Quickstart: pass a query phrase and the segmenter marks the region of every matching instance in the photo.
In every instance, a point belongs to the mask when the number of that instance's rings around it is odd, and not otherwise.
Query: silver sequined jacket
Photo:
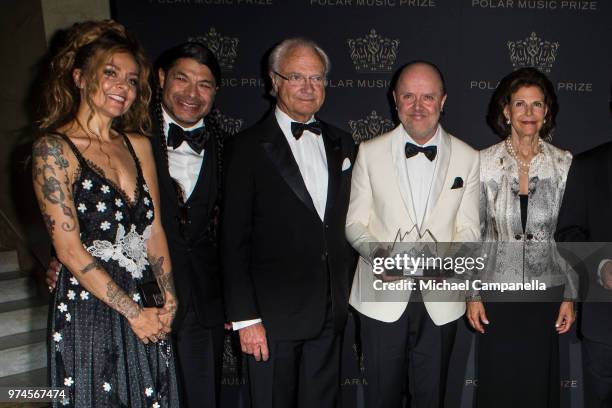
[[[488,247],[488,261],[483,280],[495,282],[528,282],[534,280],[544,283],[548,287],[565,285],[564,297],[569,300],[577,297],[577,276],[555,249],[554,236],[559,211],[572,158],[570,153],[543,142],[542,151],[534,157],[530,165],[528,190],[529,194],[526,227],[524,232],[522,227],[519,191],[518,165],[516,161],[508,152],[503,141],[480,152],[480,217],[482,238]]]

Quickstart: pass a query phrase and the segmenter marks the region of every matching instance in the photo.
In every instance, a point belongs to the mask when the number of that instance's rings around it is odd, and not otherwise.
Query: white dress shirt
[[[291,131],[291,123],[293,120],[276,106],[275,115],[278,123],[290,147],[292,153],[298,165],[300,172],[320,219],[324,219],[328,187],[328,169],[325,148],[322,135],[317,135],[309,131],[304,131],[299,140],[294,137]],[[233,330],[238,330],[263,321],[259,318],[246,321],[232,322]],[[313,117],[305,123],[310,123],[314,121]]]
[[[199,154],[192,149],[186,142],[184,142],[175,149],[168,145],[168,163],[170,176],[178,182],[184,193],[184,200],[186,201],[192,193],[198,180],[203,161],[205,154],[204,148]],[[164,133],[167,144],[170,124],[173,123],[180,127],[185,131],[189,131],[204,126],[203,118],[193,126],[186,128],[181,126],[172,119],[162,106],[163,117],[164,121]]]
[[[406,164],[407,178],[404,182],[408,182],[408,188],[411,192],[413,200],[412,204],[417,223],[420,228],[430,211],[434,203],[430,203],[429,200],[432,185],[436,175],[438,159],[440,152],[441,142],[441,132],[439,124],[435,134],[429,141],[422,145],[417,144],[412,137],[404,130],[404,143],[409,142],[421,147],[436,146],[438,150],[435,159],[431,162],[424,154],[419,153],[412,157],[407,159],[403,150],[400,151]],[[398,159],[398,163],[403,162]]]
[[[293,155],[297,163],[306,187],[309,193],[319,217],[323,221],[325,213],[328,185],[328,171],[326,153],[322,135],[317,135],[309,131],[305,130],[299,140],[294,137],[291,131],[291,125],[292,119],[277,107],[275,111],[275,115],[279,125],[289,145]],[[313,117],[305,123],[310,123],[314,121]]]

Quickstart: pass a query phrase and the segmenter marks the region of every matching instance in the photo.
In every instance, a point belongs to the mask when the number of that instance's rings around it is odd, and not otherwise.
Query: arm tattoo
[[[70,191],[70,183],[67,171],[69,164],[68,160],[64,156],[62,146],[59,140],[48,137],[43,137],[36,142],[33,147],[32,156],[34,160],[33,171],[33,176],[36,187],[40,189],[44,199],[40,204],[46,224],[50,234],[54,233],[54,225],[55,223],[47,213],[46,208],[47,204],[58,205],[68,220],[62,222],[61,229],[67,232],[73,231],[76,227],[76,220],[72,210],[67,203],[72,199]],[[56,169],[63,171],[63,182],[60,181],[60,176],[56,173]]]
[[[164,307],[174,316],[176,313],[177,305],[175,300],[176,296],[175,293],[173,280],[171,272],[172,271],[164,272],[163,268],[164,258],[163,256],[157,258],[154,256],[150,256],[149,263],[150,261],[151,268],[157,280],[158,284],[163,292],[170,293],[174,299],[170,300],[165,296],[165,303]]]
[[[171,294],[172,296],[176,297],[175,292],[173,279],[171,271],[164,272],[163,268],[164,258],[163,256],[156,258],[155,256],[151,256],[149,260],[152,270],[162,290]]]
[[[50,236],[52,236],[55,228],[55,221],[49,214],[45,213],[43,213],[43,217],[45,224]]]
[[[136,318],[140,313],[141,309],[112,279],[107,282],[107,290],[108,304],[128,319]]]
[[[151,256],[149,260],[150,265],[153,272],[156,277],[158,277],[164,274],[163,269],[164,257],[162,256],[158,258],[155,258],[155,256]]]
[[[96,260],[95,259],[90,263],[88,264],[79,271],[83,274],[85,274],[92,270],[96,269],[101,268],[101,267],[100,263]]]
[[[168,301],[170,302],[166,302],[165,307],[172,315],[172,316],[176,315],[177,306],[176,301]]]

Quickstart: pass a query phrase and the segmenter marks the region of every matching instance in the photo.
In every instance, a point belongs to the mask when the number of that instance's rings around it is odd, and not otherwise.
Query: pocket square
[[[460,177],[456,177],[454,180],[452,187],[451,185],[451,190],[454,189],[459,189],[463,187],[463,179]]]
[[[344,171],[348,170],[351,166],[351,162],[349,158],[347,157],[346,157],[343,162],[342,165],[342,171]]]

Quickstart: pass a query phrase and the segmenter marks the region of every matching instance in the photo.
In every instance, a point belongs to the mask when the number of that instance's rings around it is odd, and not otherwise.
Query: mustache
[[[204,100],[200,98],[196,98],[189,96],[183,96],[179,95],[174,98],[179,102],[191,104],[197,104],[201,105],[204,104]]]

